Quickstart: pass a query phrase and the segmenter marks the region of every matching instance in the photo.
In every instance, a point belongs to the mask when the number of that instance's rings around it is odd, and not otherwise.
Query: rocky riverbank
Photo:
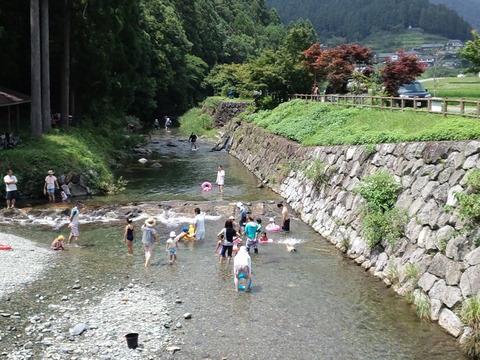
[[[72,285],[70,294],[40,301],[48,301],[48,313],[39,313],[28,317],[22,340],[17,342],[12,350],[1,355],[8,359],[27,359],[31,358],[56,359],[150,359],[165,358],[165,352],[172,353],[181,349],[175,342],[170,331],[182,328],[182,321],[188,321],[189,314],[185,314],[186,319],[171,319],[169,307],[182,304],[182,299],[176,299],[174,304],[169,304],[163,290],[150,289],[147,284],[141,284],[134,280],[124,288],[110,290],[102,294],[100,303],[90,304],[90,300],[82,300],[86,293],[102,292],[101,286],[83,286],[79,284]],[[130,333],[139,333],[138,346],[135,350],[128,348],[125,335]],[[14,314],[11,316],[20,318],[22,314]],[[3,312],[2,316],[9,317],[10,315]],[[14,331],[11,325],[7,331]]]

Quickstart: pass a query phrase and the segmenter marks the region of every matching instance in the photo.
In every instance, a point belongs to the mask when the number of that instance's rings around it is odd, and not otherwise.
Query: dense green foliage
[[[203,112],[200,108],[194,108],[185,113],[179,120],[180,124],[180,133],[185,136],[189,136],[193,132],[198,136],[205,135],[209,137],[214,137],[217,131],[213,127],[213,120],[212,116],[208,114]]]
[[[114,180],[111,169],[118,161],[125,157],[125,150],[145,141],[144,138],[121,129],[113,131],[107,128],[98,127],[94,130],[90,127],[83,128],[73,128],[67,133],[57,129],[39,138],[20,143],[14,150],[1,150],[1,169],[12,169],[19,180],[19,191],[21,195],[35,196],[41,196],[45,177],[48,170],[54,170],[56,174],[66,174],[70,172],[84,175],[92,188],[97,193],[105,193],[109,192],[122,183]],[[102,132],[109,131],[108,137]],[[3,186],[0,191],[6,191]]]
[[[368,36],[380,31],[400,31],[410,27],[419,27],[430,33],[444,36],[448,38],[464,40],[470,38],[471,26],[454,11],[443,5],[433,5],[427,0],[377,0],[366,2],[362,0],[343,0],[340,7],[338,1],[329,1],[303,0],[300,7],[296,1],[282,0],[267,0],[267,5],[277,9],[284,23],[295,21],[300,18],[309,19],[313,24],[318,35],[327,44],[331,41],[336,42],[341,39],[340,43],[345,42],[360,42]]]
[[[407,217],[405,212],[394,207],[397,199],[400,186],[391,176],[388,172],[382,171],[378,171],[373,174],[365,176],[353,191],[363,197],[367,204],[362,211],[361,217],[363,224],[363,235],[368,245],[372,248],[378,245],[385,239],[393,247],[396,240],[404,235],[404,228],[407,221]]]
[[[246,61],[255,58],[266,49],[276,50],[285,40],[286,30],[275,11],[268,12],[264,0],[177,0],[137,0],[99,1],[72,0],[70,81],[73,118],[78,122],[89,118],[94,125],[108,121],[116,126],[125,113],[135,115],[146,121],[163,114],[181,113],[197,104],[205,95],[206,91],[202,84],[207,73],[216,64]],[[29,1],[11,1],[3,4],[0,13],[0,63],[0,85],[28,94],[30,90],[30,42]],[[50,47],[52,102],[52,111],[60,111],[60,70],[63,57],[63,9],[65,2],[50,1]]]
[[[463,48],[458,52],[462,57],[470,62],[471,66],[466,70],[470,73],[474,73],[475,74],[480,72],[480,34],[475,29],[472,33],[474,39],[467,42],[464,48]]]
[[[250,114],[243,114],[242,118],[263,128],[273,133],[284,136],[305,145],[375,144],[379,143],[413,141],[457,140],[476,139],[480,137],[480,124],[477,119],[453,116],[443,117],[441,115],[421,113],[406,110],[402,112],[362,108],[343,107],[324,103],[311,102],[307,103],[302,100],[294,100],[280,105],[273,110],[265,110]]]

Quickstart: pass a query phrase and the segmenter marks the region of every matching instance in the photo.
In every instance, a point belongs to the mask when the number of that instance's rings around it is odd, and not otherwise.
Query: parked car
[[[424,87],[420,82],[415,80],[410,83],[404,84],[399,88],[398,93],[400,98],[430,98],[431,95]],[[417,101],[417,107],[426,106],[426,101]],[[413,101],[405,101],[405,106],[413,106]]]

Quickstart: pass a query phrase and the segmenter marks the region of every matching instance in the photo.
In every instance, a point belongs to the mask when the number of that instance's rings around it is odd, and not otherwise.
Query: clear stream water
[[[172,316],[183,323],[183,328],[176,331],[182,350],[170,357],[177,359],[223,358],[254,359],[465,359],[455,340],[436,325],[423,323],[415,315],[414,308],[343,255],[308,226],[297,219],[293,220],[290,234],[275,233],[270,236],[275,242],[271,244],[261,244],[259,254],[252,254],[253,281],[251,293],[234,293],[231,265],[219,264],[215,254],[216,236],[227,216],[209,214],[206,223],[206,239],[192,244],[180,243],[179,263],[170,266],[163,246],[155,248],[152,267],[147,270],[143,267],[144,255],[141,247],[137,242],[134,258],[128,257],[122,240],[124,224],[118,221],[89,222],[81,225],[81,238],[85,248],[55,253],[56,259],[39,280],[12,295],[10,301],[2,304],[2,312],[21,312],[24,318],[37,312],[46,312],[48,304],[69,293],[76,280],[83,287],[96,286],[100,289],[124,287],[131,281],[165,290],[172,303]],[[164,153],[151,155],[146,164],[135,163],[127,165],[118,172],[130,181],[126,192],[119,196],[87,200],[88,205],[174,199],[201,201],[229,200],[233,204],[237,201],[280,200],[278,195],[266,189],[257,188],[258,182],[240,162],[223,152],[209,152],[210,145],[203,144],[197,152],[191,152],[186,142],[180,142],[171,134],[162,136],[157,145]],[[47,221],[37,226],[0,226],[0,230],[31,239],[47,248],[57,232],[67,234],[66,223],[59,225]],[[201,192],[198,185],[205,181],[215,182],[216,168],[219,163],[223,164],[227,175],[224,195],[220,197],[215,189],[207,194]],[[161,239],[165,240],[171,230],[178,230],[189,221],[183,216],[156,223]],[[7,335],[0,343],[0,349],[7,350],[13,339]],[[285,242],[295,243],[297,253],[286,252]],[[192,320],[184,320],[181,315],[187,311],[193,314]],[[270,216],[279,214],[272,211],[262,216],[265,224]],[[134,223],[138,232],[143,221]],[[176,298],[183,299],[181,304],[173,303]],[[44,302],[38,302],[39,295],[44,297]],[[162,167],[151,167],[157,161]]]

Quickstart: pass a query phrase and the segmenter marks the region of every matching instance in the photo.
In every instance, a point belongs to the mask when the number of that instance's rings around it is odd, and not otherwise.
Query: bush
[[[466,300],[462,305],[461,314],[461,318],[465,325],[471,328],[472,332],[471,336],[466,339],[462,346],[466,352],[471,358],[476,359],[480,358],[480,300],[478,296],[474,296]]]
[[[407,222],[407,216],[406,211],[402,211],[395,208],[382,212],[369,210],[365,208],[361,215],[363,225],[363,229],[362,233],[369,247],[373,248],[378,245],[385,239],[393,248],[395,246],[395,242],[403,236],[404,236],[404,229]]]
[[[181,116],[179,120],[180,124],[180,133],[185,136],[189,136],[193,131],[197,136],[204,135],[213,138],[217,132],[213,128],[213,118],[208,114],[202,112],[202,109],[198,108],[195,108],[190,110],[182,116]]]
[[[362,196],[365,200],[369,209],[376,212],[383,212],[387,211],[393,207],[397,199],[397,193],[400,187],[400,185],[392,178],[388,172],[384,171],[378,171],[373,174],[366,176],[353,191],[353,192]]]

